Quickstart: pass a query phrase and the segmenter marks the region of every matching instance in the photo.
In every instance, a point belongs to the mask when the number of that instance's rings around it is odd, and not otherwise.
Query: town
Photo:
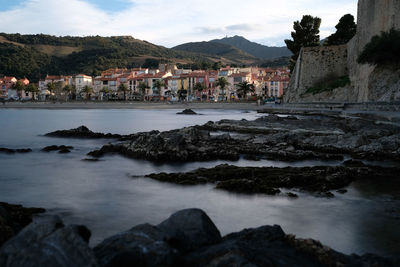
[[[45,79],[40,80],[38,85],[31,83],[25,78],[19,80],[14,77],[6,77],[0,78],[0,100],[19,100],[23,101],[36,100],[42,101],[51,100],[65,101],[78,100],[98,100],[102,101],[115,100],[158,101],[204,101],[217,102],[224,101],[259,100],[275,102],[281,98],[289,85],[289,68],[267,68],[253,67],[239,68],[226,66],[217,70],[201,70],[179,69],[173,64],[159,64],[158,69],[139,68],[127,69],[109,69],[102,72],[100,76],[94,77],[83,74],[66,76],[60,75],[47,75]]]

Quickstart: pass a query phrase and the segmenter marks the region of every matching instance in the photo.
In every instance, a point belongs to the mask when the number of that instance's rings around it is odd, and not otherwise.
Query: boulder
[[[186,109],[181,112],[176,113],[178,114],[183,115],[197,115],[197,113],[190,109]]]
[[[134,227],[128,231],[120,233],[105,240],[94,248],[94,251],[99,261],[100,266],[114,267],[135,266],[173,266],[175,259],[177,255],[177,251],[171,247],[164,241],[166,235],[158,228],[149,224],[142,224]]]
[[[78,267],[89,266],[93,267],[98,266],[97,261],[92,250],[89,247],[87,242],[91,233],[85,226],[65,226],[58,216],[39,218],[25,228],[15,237],[6,242],[1,248],[0,253],[0,266],[7,267],[28,267],[41,266],[64,267],[74,266]]]
[[[167,241],[181,252],[185,252],[197,249],[206,246],[215,244],[221,241],[221,236],[219,231],[205,212],[199,209],[186,209],[177,212],[170,216],[169,218],[158,225],[159,228],[166,233]]]
[[[0,153],[14,154],[15,153],[27,153],[32,152],[32,149],[28,148],[18,149],[12,149],[8,148],[0,147]]]

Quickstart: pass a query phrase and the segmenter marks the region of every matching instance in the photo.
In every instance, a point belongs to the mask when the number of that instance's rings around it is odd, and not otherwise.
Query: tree
[[[225,98],[225,88],[230,85],[228,81],[227,81],[225,77],[219,77],[221,78],[217,78],[219,79],[217,80],[215,85],[221,89],[223,97]]]
[[[40,91],[36,85],[32,83],[31,83],[26,87],[25,91],[32,93],[32,100],[35,100],[35,94],[39,93]]]
[[[147,89],[151,88],[145,83],[144,82],[140,82],[138,86],[139,91],[143,98],[145,96],[146,90]]]
[[[200,95],[202,91],[206,89],[206,85],[203,83],[198,82],[198,84],[197,82],[194,86],[194,89],[200,93]],[[201,95],[200,96],[201,98]]]
[[[12,88],[16,90],[18,95],[18,98],[21,98],[21,95],[22,91],[24,88],[25,87],[23,83],[19,80],[13,85],[13,87]]]
[[[123,92],[124,98],[125,101],[126,99],[126,92],[128,91],[128,87],[125,85],[127,84],[121,83],[118,88],[119,93],[120,92]]]
[[[357,26],[354,20],[354,16],[350,14],[345,14],[339,21],[339,23],[334,27],[338,30],[335,33],[328,37],[326,42],[325,45],[340,45],[348,43],[354,36],[355,35],[357,30]]]
[[[87,85],[82,89],[81,93],[84,93],[85,95],[85,100],[86,100],[90,99],[91,95],[93,92],[93,88]]]
[[[157,80],[153,82],[153,88],[151,89],[155,90],[153,89],[157,89],[156,92],[157,92],[156,94],[160,95],[160,92],[161,88],[165,86],[164,82],[161,81],[161,80]]]
[[[72,86],[68,84],[64,86],[62,90],[65,94],[66,92],[66,101],[70,95],[74,90],[73,86]]]
[[[109,88],[104,86],[100,91],[101,94],[102,92],[103,96],[107,96],[107,100],[108,99],[108,95],[110,92],[110,90],[108,89]]]
[[[255,90],[255,86],[253,84],[249,83],[246,81],[239,83],[236,86],[238,87],[237,91],[240,98],[244,98],[248,93],[256,91]]]
[[[310,15],[304,15],[301,21],[295,21],[293,27],[294,31],[291,32],[291,37],[292,35],[293,40],[286,39],[285,42],[287,47],[293,54],[291,60],[289,67],[292,72],[299,56],[300,51],[302,47],[306,47],[319,46],[320,44],[319,27],[320,29],[321,19]]]
[[[50,96],[51,98],[55,89],[55,84],[52,82],[51,82],[47,84],[47,88],[50,93]]]

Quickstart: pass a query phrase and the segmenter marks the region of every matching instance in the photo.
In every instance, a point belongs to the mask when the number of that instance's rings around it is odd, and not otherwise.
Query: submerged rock
[[[28,148],[18,149],[13,149],[0,147],[0,153],[14,154],[15,153],[27,153],[32,152],[32,149]]]
[[[59,151],[59,153],[69,153],[71,148],[72,149],[74,148],[71,146],[67,146],[63,145],[59,146],[55,145],[51,145],[51,146],[44,147],[44,148],[40,150],[44,152]],[[62,151],[64,152],[61,152]],[[67,151],[69,152],[66,152]]]
[[[108,134],[94,132],[90,130],[85,126],[80,126],[80,127],[68,130],[60,130],[52,132],[45,134],[45,136],[55,137],[74,138],[91,138],[95,139],[102,138],[106,138],[117,139],[122,137],[122,135],[116,134],[106,133]]]
[[[241,167],[224,164],[216,167],[207,169],[201,168],[190,172],[182,173],[162,173],[145,175],[149,178],[164,182],[169,182],[177,184],[190,185],[208,183],[215,184],[216,188],[238,193],[253,194],[263,193],[261,194],[275,195],[280,193],[280,188],[295,189],[312,193],[317,196],[326,197],[333,197],[334,195],[328,191],[342,189],[357,179],[387,179],[391,177],[398,178],[399,168],[384,168],[372,166],[357,168],[338,166],[298,167],[274,168],[276,167]]]
[[[197,115],[197,113],[191,109],[186,109],[181,112],[176,113],[178,114],[183,115]]]

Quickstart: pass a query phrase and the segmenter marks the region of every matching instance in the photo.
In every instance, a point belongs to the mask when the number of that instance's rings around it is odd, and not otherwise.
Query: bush
[[[331,91],[334,89],[346,86],[346,85],[350,84],[350,80],[348,76],[343,76],[341,77],[332,79],[326,80],[328,81],[321,82],[314,86],[307,89],[305,93],[306,94],[313,94],[313,95],[326,91]]]
[[[382,32],[381,35],[374,36],[369,43],[365,46],[363,51],[359,56],[357,61],[361,64],[382,65],[386,65],[399,64],[400,58],[400,31],[392,29],[388,32]]]

